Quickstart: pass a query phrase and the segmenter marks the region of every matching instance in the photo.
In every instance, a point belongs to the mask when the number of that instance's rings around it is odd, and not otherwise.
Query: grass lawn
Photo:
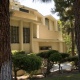
[[[77,74],[72,74],[62,75],[58,75],[50,77],[47,77],[39,80],[80,80],[80,74],[79,73]]]

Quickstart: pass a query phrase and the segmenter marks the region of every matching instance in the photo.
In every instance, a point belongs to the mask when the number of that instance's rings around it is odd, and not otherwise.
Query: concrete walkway
[[[71,70],[72,66],[71,63],[67,62],[61,64],[61,69],[64,70]],[[54,72],[58,70],[59,70],[59,65],[58,64],[54,64],[53,68],[49,71]]]

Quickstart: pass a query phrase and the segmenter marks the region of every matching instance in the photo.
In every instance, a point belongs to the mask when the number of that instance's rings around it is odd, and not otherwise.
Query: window
[[[19,43],[19,27],[15,26],[11,26],[11,34],[10,32],[11,36],[11,43]]]
[[[40,50],[51,50],[52,49],[51,46],[40,46]]]
[[[60,31],[60,24],[58,22],[58,31]]]
[[[49,29],[49,19],[47,18],[45,18],[45,25],[48,26]]]
[[[19,8],[20,11],[29,13],[29,10],[23,9],[24,8]]]
[[[30,28],[23,28],[23,43],[30,43]]]

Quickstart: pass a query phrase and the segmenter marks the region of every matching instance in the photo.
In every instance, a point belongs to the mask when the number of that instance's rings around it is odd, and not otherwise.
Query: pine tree
[[[79,61],[78,62],[78,67],[79,65],[78,69],[79,67],[79,73],[80,71],[80,0],[75,0],[74,3],[74,11],[75,23],[75,35],[76,43],[78,54]]]
[[[10,42],[10,26],[9,21],[10,23],[9,12],[9,0],[0,0],[0,80],[12,80],[12,75],[11,77],[12,72],[11,67],[11,55]]]
[[[54,0],[55,4],[55,9],[52,9],[52,12],[57,12],[60,17],[60,19],[63,23],[64,21],[64,26],[63,24],[64,28],[66,28],[66,32],[69,32],[71,35],[72,49],[72,56],[76,55],[74,54],[75,52],[74,53],[75,46],[73,45],[75,45],[74,32],[74,20],[73,7],[73,1],[75,0]],[[66,23],[70,23],[68,24],[67,25],[69,26],[66,26]]]

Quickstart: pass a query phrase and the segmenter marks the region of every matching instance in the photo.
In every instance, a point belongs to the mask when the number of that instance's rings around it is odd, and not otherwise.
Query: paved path
[[[72,66],[71,63],[66,62],[62,64],[61,65],[62,70],[71,70]],[[59,70],[59,68],[58,64],[54,64],[53,68],[49,71],[53,72]]]

